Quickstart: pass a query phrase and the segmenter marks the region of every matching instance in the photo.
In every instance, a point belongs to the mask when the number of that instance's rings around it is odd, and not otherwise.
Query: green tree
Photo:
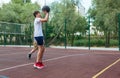
[[[12,2],[8,4],[4,4],[0,10],[0,17],[1,15],[0,21],[10,22],[15,23],[29,23],[33,21],[34,17],[33,18],[33,13],[35,10],[39,10],[40,6],[39,8],[39,5],[30,3],[25,3],[24,5],[22,0],[12,0]]]
[[[61,28],[61,33],[59,31],[59,36],[62,35],[63,38],[64,36],[64,27],[65,21],[66,19],[67,29],[67,42],[73,46],[75,39],[75,33],[80,32],[78,33],[82,33],[84,32],[85,34],[85,29],[87,25],[87,23],[85,17],[84,17],[79,14],[78,13],[76,10],[76,5],[73,0],[63,0],[60,2],[55,2],[51,4],[52,11],[51,15],[52,13],[51,19],[51,23],[53,27],[54,25],[54,31],[58,32],[58,28]]]
[[[30,0],[12,0],[13,3],[22,4],[26,3],[30,3],[32,1]]]
[[[9,37],[10,35],[10,42],[14,36],[16,39],[16,43],[20,44],[19,43],[18,40],[19,42],[21,38],[25,38],[26,41],[30,40],[29,41],[30,43],[31,39],[30,41],[31,36],[31,33],[33,28],[33,26],[30,30],[30,23],[33,22],[34,18],[33,13],[35,10],[39,10],[40,8],[41,7],[37,4],[33,4],[31,3],[27,0],[27,3],[24,3],[23,0],[12,0],[10,3],[6,4],[3,5],[0,9],[0,21],[5,22],[16,23],[25,24],[25,26],[19,26],[16,24],[12,25],[14,24],[7,24],[4,26],[1,22],[1,26],[0,29],[4,28],[3,27],[8,31],[4,31],[9,34],[6,34],[6,37]],[[22,28],[26,30],[23,32],[27,35],[24,37],[20,34],[22,29],[21,27],[24,27]],[[17,35],[10,34],[8,33],[16,33]],[[15,30],[16,32],[13,31]],[[29,26],[27,26],[28,24]],[[20,37],[21,36],[23,37]]]
[[[117,14],[120,13],[120,4],[119,6],[120,2],[119,0],[114,1],[112,0],[93,0],[93,6],[89,11],[90,16],[94,19],[94,24],[99,31],[103,31],[105,36],[106,41],[105,46],[108,47],[110,46],[110,36],[115,35],[116,35],[117,31],[118,31],[117,20]]]

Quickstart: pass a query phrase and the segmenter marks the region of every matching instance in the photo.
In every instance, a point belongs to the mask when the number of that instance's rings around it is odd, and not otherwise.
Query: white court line
[[[12,53],[8,54],[10,53],[6,54],[0,54],[0,56],[11,55],[24,54],[28,54],[24,52],[19,52],[21,53]],[[112,55],[120,55],[120,53],[91,53],[94,54],[104,54],[109,55],[107,54]],[[48,55],[49,54],[54,54],[54,53],[44,53]],[[59,54],[64,55],[60,53],[55,53],[55,54],[58,54],[61,55]]]
[[[21,52],[19,53],[12,53],[4,54],[0,54],[0,56],[4,56],[11,55],[23,54],[27,54],[29,53]],[[45,55],[52,54],[58,54],[61,55],[59,54],[63,55],[64,54],[58,53],[45,53]]]
[[[1,51],[18,51],[18,49],[8,49],[10,48],[6,49],[8,48],[0,50]],[[24,51],[30,50],[28,49],[24,49]]]
[[[10,53],[6,54],[0,54],[0,56],[11,55],[22,54],[26,53],[25,52],[23,53],[12,53],[8,54]]]
[[[83,53],[85,54],[80,54],[68,55],[55,58],[53,58],[45,60],[43,61],[45,62],[57,60],[69,57],[77,56],[89,54],[90,53]],[[4,71],[13,69],[26,66],[33,64],[35,63],[27,63],[29,64],[25,64],[17,65],[15,66],[2,69],[0,69],[0,72],[3,72]]]

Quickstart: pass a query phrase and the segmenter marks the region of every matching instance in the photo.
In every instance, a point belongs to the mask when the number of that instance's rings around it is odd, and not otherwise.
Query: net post
[[[64,23],[65,23],[64,26],[64,34],[65,32],[64,42],[65,50],[67,48],[67,44],[66,35],[66,23],[67,25],[66,17]]]
[[[120,12],[118,15],[118,22],[119,32],[118,30],[119,36],[119,52],[120,50]]]
[[[90,16],[88,16],[88,25],[89,29],[88,36],[88,41],[89,51],[91,48],[90,37]]]
[[[32,27],[30,22],[30,49],[32,44],[31,43],[32,38],[31,37],[32,33],[31,35]]]
[[[5,34],[6,26],[4,26],[4,48],[6,45],[6,41]]]

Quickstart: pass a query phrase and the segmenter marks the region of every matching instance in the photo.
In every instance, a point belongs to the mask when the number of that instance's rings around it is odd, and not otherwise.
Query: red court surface
[[[83,50],[63,49],[59,49],[47,48],[43,59],[46,66],[45,68],[41,70],[35,69],[33,68],[33,64],[35,61],[36,57],[36,53],[34,54],[33,55],[31,60],[29,60],[26,58],[27,54],[32,48],[22,48],[16,47],[18,48],[8,47],[0,47],[0,78],[120,78],[120,52],[114,51],[100,51],[94,50],[96,51]]]

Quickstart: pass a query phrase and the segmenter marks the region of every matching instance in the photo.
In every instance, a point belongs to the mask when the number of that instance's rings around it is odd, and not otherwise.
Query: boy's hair
[[[34,11],[33,15],[34,15],[35,18],[37,14],[41,12],[37,11]]]
[[[45,11],[49,13],[50,11],[50,10],[49,6],[43,6],[42,11]]]

